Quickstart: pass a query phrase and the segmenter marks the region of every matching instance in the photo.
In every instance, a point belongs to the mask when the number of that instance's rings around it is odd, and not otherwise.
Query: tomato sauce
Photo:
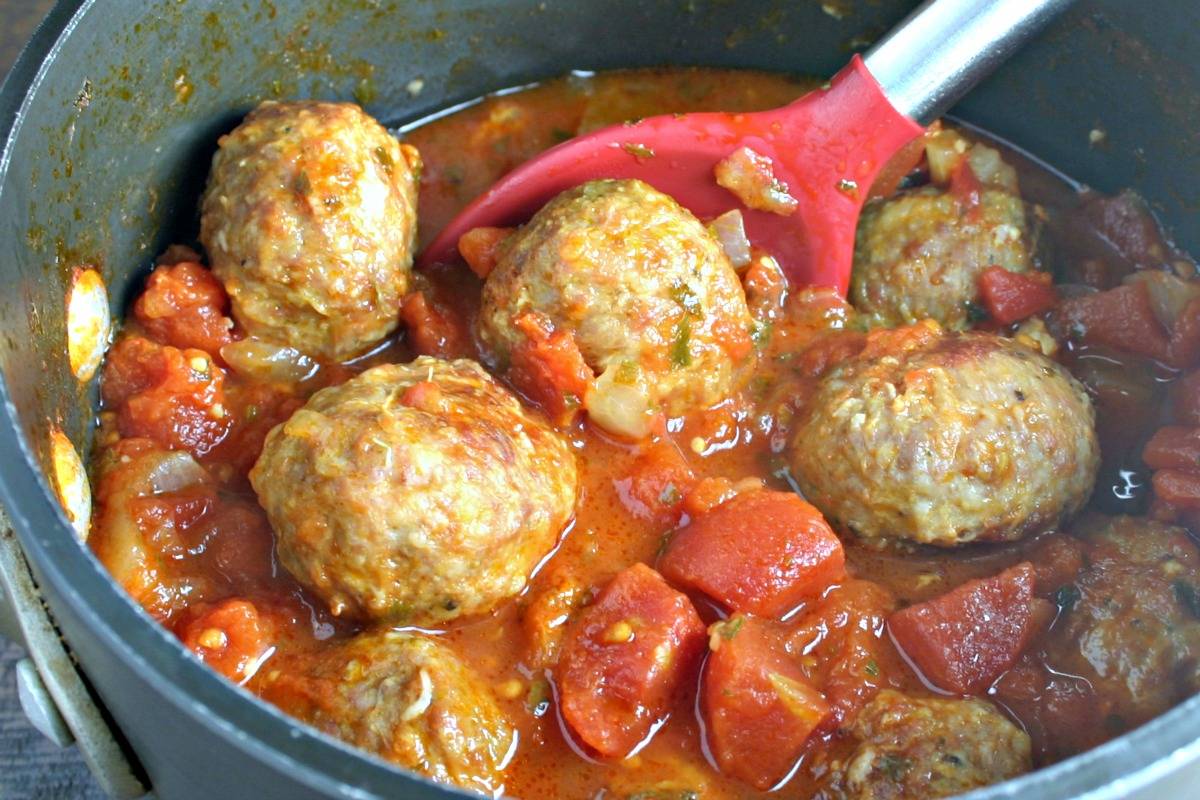
[[[520,733],[519,747],[507,772],[506,793],[519,797],[751,798],[761,791],[721,774],[703,743],[699,688],[691,685],[649,742],[628,759],[607,762],[591,756],[565,730],[550,669],[565,617],[600,592],[613,576],[635,563],[657,564],[669,533],[695,509],[697,484],[715,495],[748,478],[783,492],[792,488],[783,454],[791,413],[825,367],[862,347],[862,335],[848,326],[848,305],[826,291],[792,288],[785,305],[769,274],[747,278],[750,301],[771,305],[774,330],[755,375],[742,392],[711,410],[668,421],[652,443],[629,444],[577,420],[566,431],[580,459],[581,491],[575,520],[521,595],[482,617],[456,620],[435,631],[489,683]],[[99,512],[91,544],[127,587],[139,585],[141,602],[192,649],[237,680],[270,671],[272,654],[314,649],[358,632],[360,626],[333,617],[279,566],[272,552],[269,527],[245,478],[266,433],[318,388],[338,383],[374,364],[412,359],[413,345],[402,332],[368,356],[347,364],[317,365],[300,381],[252,380],[216,361],[205,368],[225,370],[222,385],[214,386],[195,368],[198,346],[230,337],[220,320],[227,311],[194,268],[186,269],[174,290],[158,277],[126,323],[111,360],[130,358],[129,389],[107,384],[96,468]],[[420,150],[425,166],[420,189],[420,241],[425,243],[469,200],[514,166],[569,136],[622,120],[666,112],[769,109],[801,95],[815,83],[773,74],[689,69],[571,76],[481,101],[455,113],[403,126],[401,137]],[[881,627],[893,601],[901,606],[934,598],[971,579],[987,578],[1026,561],[1045,563],[1045,538],[1004,546],[968,546],[950,552],[916,548],[874,549],[844,540],[847,579],[824,597],[803,599],[789,618],[815,654],[810,672],[827,677],[832,665],[818,663],[821,637],[858,636],[846,649],[858,659],[837,667],[837,690],[826,684],[829,703],[850,709],[881,685],[920,695],[933,692],[902,658]],[[1100,348],[1076,347],[1064,357],[1097,392],[1106,461],[1093,505],[1107,511],[1146,509],[1148,476],[1133,462],[1144,438],[1126,422],[1145,418],[1145,437],[1159,423],[1154,411],[1174,373]],[[463,264],[436,268],[420,280],[434,302],[404,310],[405,320],[427,320],[436,334],[416,343],[421,350],[468,356],[475,346],[466,332],[477,309],[481,281]],[[130,497],[126,484],[103,477],[133,462],[139,436],[190,448],[220,481],[205,492],[156,498]],[[831,763],[846,756],[850,743],[828,724],[809,740],[799,765],[778,796],[803,799],[818,792]],[[1020,170],[1024,199],[1078,217],[1082,199],[1077,189],[1018,153],[1004,153]],[[155,566],[139,568],[118,552],[129,543],[105,523],[106,504],[135,502],[140,528],[157,531]],[[181,402],[203,409],[204,424],[166,433],[156,428],[155,407]],[[229,655],[205,620],[222,619],[234,643],[270,641],[272,650],[257,665]],[[849,609],[868,614],[880,607],[879,626],[847,634],[835,621]],[[183,342],[168,319],[175,309],[203,323],[202,335]],[[707,625],[725,614],[698,595],[695,604]],[[1088,731],[1077,744],[1059,742],[1058,756],[1094,743]],[[1048,231],[1054,239],[1076,238],[1086,219],[1073,227]],[[144,335],[153,353],[138,356],[126,342]],[[142,397],[143,412],[130,413],[128,397]]]

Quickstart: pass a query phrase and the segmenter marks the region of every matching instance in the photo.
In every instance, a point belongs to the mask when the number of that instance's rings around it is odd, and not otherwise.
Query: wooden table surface
[[[59,749],[29,725],[17,701],[14,667],[24,653],[15,645],[0,638],[0,800],[102,800],[104,796],[95,783],[75,748]],[[0,0],[0,76],[5,75],[25,42],[52,5],[52,0]],[[0,511],[0,525],[7,526],[7,520]]]

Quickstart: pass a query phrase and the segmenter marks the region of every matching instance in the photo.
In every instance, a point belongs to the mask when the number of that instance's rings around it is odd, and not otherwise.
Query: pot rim
[[[4,374],[0,375],[0,452],[19,454],[0,468],[0,495],[19,539],[36,570],[89,628],[97,631],[126,667],[138,670],[176,709],[262,762],[329,796],[367,798],[419,786],[445,797],[475,797],[390,764],[304,725],[207,668],[121,590],[88,549],[80,544],[19,425]],[[971,800],[996,800],[1016,797],[1114,799],[1123,797],[1200,758],[1200,698],[1199,694],[1129,733],[1061,762],[1020,777],[964,795]],[[20,135],[26,111],[66,40],[98,0],[58,0],[23,50],[0,88],[0,193],[2,197],[14,140]]]

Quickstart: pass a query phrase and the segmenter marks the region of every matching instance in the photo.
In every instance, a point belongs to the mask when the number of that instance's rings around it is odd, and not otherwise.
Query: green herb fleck
[[[864,672],[869,676],[874,677],[878,677],[879,673],[879,668],[876,661],[873,659],[868,660],[864,666]]]
[[[912,763],[910,759],[889,754],[885,754],[880,758],[879,765],[882,770],[887,774],[890,779],[897,782],[903,779],[904,774],[911,768]]]
[[[663,533],[660,537],[660,541],[656,553],[656,558],[661,558],[668,548],[673,537],[674,530],[670,530]]]
[[[658,499],[660,503],[666,506],[674,506],[682,499],[679,491],[674,484],[669,482],[663,489],[660,494]]]
[[[990,316],[986,308],[980,304],[973,301],[967,301],[965,305],[967,321],[971,324],[976,324],[984,322],[988,320]]]
[[[689,319],[685,316],[679,322],[676,327],[675,334],[670,356],[672,364],[676,367],[689,367],[692,363],[692,356],[690,350],[690,342],[691,332]]]
[[[245,420],[248,422],[255,420],[261,411],[257,405],[251,404],[246,407],[244,412]]]
[[[631,142],[621,144],[621,148],[627,153],[631,155],[639,162],[653,158],[656,155],[653,149],[643,144]],[[637,124],[635,123],[626,123],[629,124]]]
[[[383,167],[387,174],[392,174],[394,162],[390,154],[386,148],[382,146],[378,146],[373,151],[377,160]]]
[[[744,625],[744,617],[735,617],[721,625],[720,630],[720,634],[721,638],[727,641],[733,639]]]
[[[377,93],[372,79],[369,76],[361,78],[353,90],[353,95],[357,103],[362,106],[370,104],[376,98]]]
[[[556,128],[551,131],[551,136],[554,141],[558,143],[564,142],[574,137],[573,136],[572,132],[568,130],[560,128]]]
[[[838,181],[837,186],[838,190],[844,193],[851,195],[857,194],[858,189],[858,185],[856,181],[849,179],[843,178]]]
[[[1189,583],[1181,580],[1173,583],[1173,588],[1177,598],[1182,605],[1195,617],[1200,618],[1200,594],[1198,594],[1196,587]]]
[[[1059,588],[1054,595],[1054,601],[1059,608],[1064,612],[1069,612],[1080,598],[1081,594],[1080,590],[1073,584],[1068,584]]]
[[[774,324],[772,321],[755,321],[752,325],[750,336],[753,344],[756,349],[760,351],[764,349],[769,343],[773,334]]]
[[[537,717],[541,717],[545,715],[549,709],[550,704],[549,695],[549,689],[547,681],[543,679],[539,679],[531,682],[526,699],[526,707],[533,716]]]
[[[689,284],[683,281],[677,281],[671,288],[671,296],[673,300],[691,316],[699,318],[703,316],[700,300]]]

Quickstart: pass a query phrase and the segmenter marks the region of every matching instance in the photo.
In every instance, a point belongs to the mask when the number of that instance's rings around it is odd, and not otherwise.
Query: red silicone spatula
[[[637,178],[670,195],[703,220],[732,209],[741,208],[749,240],[775,256],[794,283],[833,286],[844,294],[848,286],[857,218],[879,170],[898,150],[924,131],[919,121],[937,117],[1072,0],[928,0],[862,58],[856,56],[826,86],[782,108],[758,113],[699,113],[656,117],[603,129],[558,145],[510,172],[451,221],[418,258],[420,266],[454,259],[458,238],[475,227],[518,225],[559,192],[597,178]],[[786,185],[797,206],[789,215],[748,209],[713,179],[716,164],[743,146],[770,159],[774,177]]]

